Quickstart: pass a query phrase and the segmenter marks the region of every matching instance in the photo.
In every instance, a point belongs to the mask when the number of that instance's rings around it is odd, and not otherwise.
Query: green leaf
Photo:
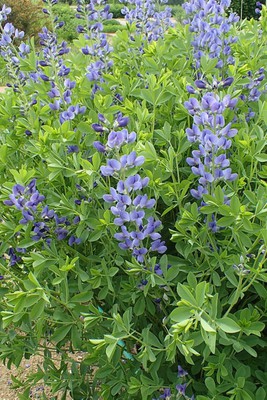
[[[77,326],[73,325],[71,331],[71,342],[74,349],[80,349],[82,343],[81,332],[81,331]]]
[[[88,236],[88,241],[90,242],[94,242],[98,240],[103,234],[103,231],[101,230],[97,230],[93,232]]]
[[[72,325],[70,324],[62,326],[59,328],[57,328],[51,338],[51,341],[55,341],[56,343],[61,341],[62,340],[67,336],[69,332],[72,327]]]
[[[40,317],[44,311],[45,303],[41,298],[31,309],[30,314],[31,319],[34,320]]]
[[[263,387],[259,387],[257,391],[256,392],[256,399],[254,400],[263,400],[267,398],[267,396],[266,392]]]
[[[178,307],[171,312],[170,317],[171,320],[177,323],[187,320],[192,316],[192,313],[191,313],[189,308],[187,307]]]
[[[29,280],[37,287],[41,287],[40,283],[38,281],[32,272],[30,272],[28,276]]]
[[[92,299],[93,293],[92,291],[85,291],[87,292],[83,292],[79,293],[71,298],[70,301],[71,302],[76,302],[78,303],[87,302]]]
[[[197,284],[195,292],[196,300],[199,307],[202,307],[203,304],[205,299],[206,289],[207,283],[205,282],[199,282],[201,283]]]
[[[123,386],[123,383],[122,382],[118,382],[115,386],[112,387],[111,392],[112,396],[116,396],[120,391]]]
[[[155,96],[153,91],[149,89],[142,89],[141,92],[140,98],[141,96],[141,98],[146,100],[149,103],[153,105],[155,104]]]
[[[198,305],[196,300],[193,294],[190,292],[189,288],[182,284],[178,283],[177,288],[177,292],[181,298],[181,300],[183,300],[191,304],[196,306]]]
[[[215,333],[216,331],[216,329],[212,327],[209,323],[202,318],[200,320],[202,328],[207,332],[211,332]]]
[[[130,377],[130,379],[128,393],[131,394],[137,393],[140,389],[142,385],[142,384],[139,380],[134,377]]]
[[[230,203],[230,207],[232,212],[235,216],[238,216],[240,209],[240,204],[239,200],[237,196],[233,196],[231,199]]]
[[[252,204],[256,204],[257,200],[257,199],[256,195],[253,192],[246,190],[245,189],[244,193],[247,198]]]
[[[111,361],[116,350],[117,342],[113,343],[111,343],[107,346],[106,350],[106,354],[109,361]]]
[[[235,216],[226,216],[221,218],[217,221],[217,225],[221,227],[226,227],[230,226],[235,222],[236,218]]]
[[[241,329],[240,327],[235,321],[228,317],[223,317],[225,318],[217,319],[216,322],[220,329],[227,333],[235,333],[240,331]]]
[[[134,312],[136,316],[142,315],[144,313],[145,307],[145,301],[144,297],[139,297],[136,302],[134,306]]]
[[[255,157],[257,161],[262,162],[267,162],[267,154],[265,153],[261,153],[255,156]]]
[[[205,384],[207,388],[212,395],[215,395],[217,391],[216,389],[216,385],[214,381],[211,377],[207,377],[205,380]]]

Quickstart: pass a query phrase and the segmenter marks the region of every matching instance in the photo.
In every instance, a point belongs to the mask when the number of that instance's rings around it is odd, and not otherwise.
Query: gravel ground
[[[23,360],[19,368],[12,366],[10,371],[0,360],[0,400],[19,400],[18,394],[23,393],[23,389],[13,389],[13,383],[11,377],[12,375],[18,379],[23,382],[26,380],[28,375],[37,371],[38,365],[42,366],[42,360],[40,356],[34,356],[27,360]],[[45,393],[48,399],[54,398],[49,389],[40,381],[37,385],[32,387],[32,394],[29,400],[40,399],[42,398],[42,393]],[[71,397],[67,396],[66,400],[71,400]]]
[[[12,366],[10,371],[2,362],[0,365],[0,400],[15,400],[19,399],[18,394],[23,393],[23,389],[13,389],[12,387],[13,381],[12,383],[11,375],[16,377],[23,382],[27,377],[27,375],[33,372],[37,371],[37,368],[40,361],[38,357],[33,357],[29,360],[24,360],[19,368]],[[49,399],[49,390],[44,388],[41,382],[35,387],[32,388],[32,399],[36,399],[41,398],[41,394],[45,391],[45,392]]]

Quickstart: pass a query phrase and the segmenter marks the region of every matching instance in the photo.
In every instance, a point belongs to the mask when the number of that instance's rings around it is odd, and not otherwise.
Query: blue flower
[[[101,166],[100,168],[102,175],[107,176],[112,176],[113,174],[121,169],[121,164],[118,160],[114,159],[111,159],[107,161],[107,165],[105,166]]]
[[[78,153],[79,151],[79,147],[76,145],[69,145],[67,148],[67,153],[69,154],[74,153]]]
[[[185,391],[186,391],[187,384],[185,382],[184,384],[180,384],[176,385],[176,390],[177,388],[178,393],[184,396],[186,395]]]
[[[183,369],[179,364],[178,367],[178,377],[184,377],[188,375],[188,372]]]
[[[159,398],[161,399],[170,400],[172,395],[171,393],[171,389],[169,388],[165,388],[163,393],[162,396],[161,394]]]

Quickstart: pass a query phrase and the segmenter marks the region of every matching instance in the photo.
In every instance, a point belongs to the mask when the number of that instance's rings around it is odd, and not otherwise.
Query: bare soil
[[[19,400],[19,394],[23,393],[23,388],[14,388],[14,384],[12,380],[12,376],[16,377],[19,380],[24,383],[29,375],[38,371],[38,365],[42,366],[42,356],[33,356],[28,360],[24,359],[18,369],[13,365],[10,371],[0,360],[0,400]],[[42,394],[44,393],[48,399],[52,399],[56,395],[52,395],[49,388],[41,381],[36,385],[31,388],[31,394],[29,400],[40,399],[42,398]],[[81,360],[85,353],[77,353],[74,358],[76,360]],[[66,400],[71,400],[71,396],[67,396]],[[54,361],[58,359],[53,357]],[[73,354],[69,356],[73,358]],[[56,393],[59,395],[60,399],[60,394]]]
[[[21,381],[24,382],[29,374],[37,371],[38,367],[38,364],[41,364],[41,361],[39,357],[31,357],[31,360],[23,360],[19,368],[14,367],[13,365],[10,371],[1,361],[0,366],[0,400],[17,400],[19,399],[18,395],[23,393],[23,389],[13,389],[12,375]],[[50,393],[49,389],[45,387],[41,382],[38,385],[32,388],[32,394],[31,399],[40,399],[43,392],[50,398]]]

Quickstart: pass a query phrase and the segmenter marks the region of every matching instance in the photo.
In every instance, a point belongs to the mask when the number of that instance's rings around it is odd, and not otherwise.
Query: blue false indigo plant
[[[267,51],[264,5],[260,21],[243,21],[238,32],[224,14],[229,1],[191,1],[193,32],[179,25],[144,51],[139,51],[142,42],[153,40],[163,32],[150,31],[155,17],[147,20],[148,32],[133,34],[130,41],[126,32],[118,33],[113,76],[106,74],[111,54],[100,22],[111,17],[108,6],[100,1],[89,3],[79,1],[77,15],[81,22],[79,39],[72,46],[78,53],[69,54],[68,45],[57,38],[61,23],[53,15],[54,1],[46,0],[43,11],[52,21],[52,28],[41,31],[41,48],[37,55],[19,41],[18,33],[6,21],[10,9],[4,6],[0,14],[3,57],[17,72],[11,82],[12,88],[0,95],[0,176],[2,209],[0,225],[0,357],[6,364],[19,366],[21,359],[42,352],[43,361],[38,373],[26,380],[22,397],[29,399],[33,382],[40,378],[51,385],[54,396],[77,398],[192,400],[196,398],[223,398],[259,400],[266,398],[265,342],[266,300],[266,183],[266,78],[263,68]],[[200,69],[191,69],[187,43],[194,34],[194,52],[203,52]],[[23,116],[19,111],[20,104],[31,102],[34,94],[37,101]],[[230,41],[230,34],[239,36],[238,44],[229,53]],[[249,106],[255,113],[255,118],[243,123]],[[51,354],[55,349],[60,360],[60,368],[54,364]],[[92,85],[101,86],[101,92],[91,97]],[[225,63],[235,55],[239,61],[227,68]],[[114,99],[111,94],[115,86],[123,95]],[[139,134],[129,129],[130,118]],[[173,236],[168,242],[164,235],[169,231]],[[72,361],[72,354],[77,352],[80,357]],[[255,34],[259,45],[253,49]],[[144,88],[144,77],[149,85]]]

